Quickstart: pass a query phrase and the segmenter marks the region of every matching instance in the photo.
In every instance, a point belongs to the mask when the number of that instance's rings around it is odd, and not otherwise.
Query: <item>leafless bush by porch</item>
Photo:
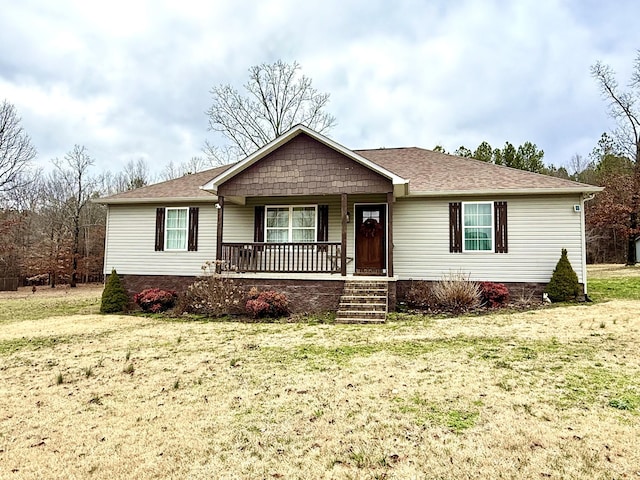
[[[242,288],[236,285],[232,279],[216,276],[201,278],[188,287],[182,300],[180,309],[184,312],[203,315],[211,317],[218,317],[230,314],[237,314],[243,312],[243,300],[246,295]]]
[[[432,293],[436,303],[441,308],[456,313],[467,311],[479,307],[481,303],[481,291],[480,286],[476,281],[471,281],[469,275],[461,272],[451,272],[440,280],[432,284]]]
[[[201,277],[188,287],[184,294],[180,299],[178,305],[178,310],[182,313],[189,313],[208,316],[206,317],[218,317],[230,314],[237,314],[244,313],[244,306],[246,294],[240,286],[234,283],[233,279],[213,275],[206,277]]]

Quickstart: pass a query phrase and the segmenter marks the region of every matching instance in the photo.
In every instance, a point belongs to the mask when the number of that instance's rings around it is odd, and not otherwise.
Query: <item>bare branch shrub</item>
[[[216,262],[206,262],[202,268],[205,274],[189,286],[180,300],[178,307],[179,312],[198,314],[213,318],[231,314],[243,314],[247,296],[242,287],[236,284],[233,279],[221,276],[215,273]]]
[[[451,272],[440,280],[432,284],[431,290],[437,305],[441,308],[451,312],[458,313],[470,310],[479,307],[481,303],[481,293],[480,286],[476,281],[471,281],[469,275],[461,272]]]

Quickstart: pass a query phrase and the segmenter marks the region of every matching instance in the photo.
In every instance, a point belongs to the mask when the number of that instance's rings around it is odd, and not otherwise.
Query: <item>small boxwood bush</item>
[[[480,289],[482,301],[482,304],[493,308],[501,306],[508,302],[510,296],[508,288],[502,283],[489,282],[485,281],[486,282],[480,282]]]
[[[139,305],[143,311],[153,313],[158,313],[166,311],[174,306],[178,297],[176,292],[171,290],[165,290],[157,288],[153,288],[149,289],[146,289],[138,293],[134,297],[134,302]]]
[[[561,251],[561,256],[554,270],[550,281],[544,290],[548,295],[551,301],[556,302],[571,301],[576,300],[580,292],[580,286],[577,275],[570,263],[567,254],[567,250],[563,248]]]
[[[287,298],[284,294],[269,290],[260,292],[254,286],[249,293],[249,299],[246,303],[246,310],[248,314],[254,318],[266,318],[264,317],[275,318],[285,316],[289,314],[289,307]]]
[[[121,282],[119,277],[115,269],[112,269],[112,271],[106,282],[101,299],[100,313],[107,314],[118,313],[122,313],[126,311],[129,302],[129,298],[124,287]]]

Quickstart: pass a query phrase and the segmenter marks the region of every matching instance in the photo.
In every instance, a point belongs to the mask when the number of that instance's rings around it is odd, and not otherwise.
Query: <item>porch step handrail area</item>
[[[234,243],[222,242],[222,271],[249,272],[296,273],[341,273],[341,242],[302,242],[280,243],[252,242]]]

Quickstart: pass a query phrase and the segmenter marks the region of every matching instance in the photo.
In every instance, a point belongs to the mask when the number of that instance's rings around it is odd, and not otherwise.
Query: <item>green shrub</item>
[[[128,296],[115,269],[113,269],[105,285],[102,295],[100,313],[106,314],[117,313],[121,313],[126,311],[129,300]]]
[[[574,271],[568,258],[566,249],[562,249],[560,258],[554,270],[550,281],[545,288],[545,293],[547,293],[551,301],[555,302],[570,301],[575,300],[580,294],[580,286],[576,272]]]

